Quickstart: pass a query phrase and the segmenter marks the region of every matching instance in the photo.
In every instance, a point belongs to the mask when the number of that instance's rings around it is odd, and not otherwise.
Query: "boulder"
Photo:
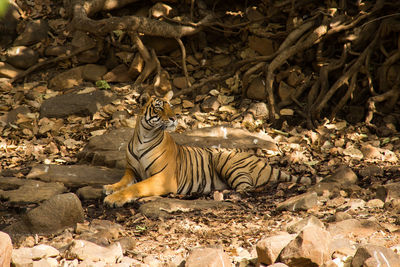
[[[196,248],[192,250],[186,260],[185,267],[204,267],[225,266],[233,266],[229,258],[222,248],[213,248],[207,247],[205,248]]]
[[[98,187],[86,186],[85,187],[79,188],[76,192],[80,199],[86,200],[95,199],[100,199],[103,195],[103,189]]]
[[[82,261],[103,262],[101,263],[113,264],[117,263],[119,260],[123,258],[123,252],[120,243],[115,243],[107,247],[100,246],[94,243],[84,240],[75,240],[68,249],[65,253],[67,259],[77,259]]]
[[[321,266],[322,264],[330,259],[330,252],[329,245],[331,241],[331,235],[325,230],[319,227],[315,226],[308,226],[301,231],[298,236],[287,245],[282,251],[279,257],[280,261],[292,267],[302,266]]]
[[[35,64],[38,60],[39,56],[37,52],[30,48],[25,46],[17,46],[7,49],[6,54],[7,54],[7,58],[6,62],[12,65],[17,68],[22,69],[26,69]]]
[[[390,249],[383,247],[368,244],[366,245],[361,245],[357,250],[351,263],[351,267],[359,267],[366,266],[364,267],[383,266],[400,267],[400,256],[394,252]]]
[[[292,234],[298,233],[304,229],[304,228],[309,226],[312,225],[316,226],[320,228],[325,228],[323,223],[317,218],[314,216],[312,215],[310,216],[292,224],[291,224],[287,227],[287,231]]]
[[[6,267],[10,266],[11,259],[13,248],[10,236],[7,234],[3,232],[0,232],[0,266],[3,267],[3,266]]]
[[[40,118],[49,117],[62,118],[70,115],[87,116],[92,115],[97,112],[99,107],[110,103],[116,98],[110,93],[105,91],[98,90],[85,94],[78,94],[72,93],[61,95],[56,96],[48,99],[43,102],[40,108]]]
[[[372,235],[375,231],[385,230],[380,226],[374,222],[366,220],[349,219],[331,223],[327,226],[327,231],[330,232],[331,236],[350,237],[364,237]]]
[[[400,183],[394,182],[396,183],[391,183],[381,186],[378,187],[376,193],[376,198],[381,200],[384,202],[388,202],[394,199],[399,199],[400,197]]]
[[[170,133],[176,143],[183,145],[189,145],[201,147],[212,147],[214,146],[226,148],[240,148],[246,150],[256,150],[259,148],[274,151],[278,150],[274,140],[267,134],[257,133],[252,133],[246,130],[219,126],[217,127],[209,127],[187,131],[183,133]],[[90,163],[94,165],[101,165],[109,167],[125,168],[126,163],[125,159],[126,147],[133,134],[133,129],[129,128],[123,128],[110,131],[100,136],[96,136],[92,137],[82,151],[78,153],[78,157],[81,163]]]
[[[181,200],[177,199],[163,198],[159,197],[152,201],[146,203],[140,206],[139,211],[141,213],[147,217],[155,219],[160,218],[170,218],[174,217],[173,213],[178,212],[192,212],[197,210],[214,209],[220,209],[233,208],[237,207],[234,204],[226,202],[210,200],[200,200],[202,199],[194,200]]]
[[[285,247],[297,236],[294,234],[283,233],[283,234],[276,235],[264,238],[257,242],[256,247],[258,258],[258,265],[263,264],[273,264],[276,260],[284,247]]]
[[[67,193],[54,196],[51,198],[45,201],[39,206],[29,211],[18,221],[5,228],[4,231],[14,236],[30,234],[52,234],[57,233],[66,228],[74,226],[79,222],[83,222],[84,218],[84,213],[79,199],[74,193]]]
[[[60,252],[55,248],[44,244],[40,244],[31,248],[27,247],[23,247],[16,249],[13,250],[12,257],[12,262],[14,266],[30,266],[34,265],[34,260],[36,265],[38,264],[38,261],[42,259],[53,258],[59,256]],[[48,265],[37,265],[39,266],[50,266]]]
[[[38,203],[44,200],[46,200],[54,196],[62,193],[66,191],[66,189],[62,183],[53,183],[55,182],[48,183],[39,181],[23,179],[12,177],[5,177],[0,179],[0,197],[7,200],[12,203]]]
[[[350,168],[346,166],[342,166],[337,169],[332,175],[328,176],[321,181],[321,182],[332,183],[346,184],[344,185],[351,184],[355,184],[358,180],[358,178],[356,174]]]
[[[123,170],[116,169],[112,169],[101,167],[96,167],[85,165],[61,165],[41,164],[33,167],[27,176],[27,179],[36,179],[47,182],[60,182],[69,187],[81,187],[90,185],[91,186],[100,186],[117,182],[124,174]]]
[[[22,73],[22,70],[18,69],[14,67],[10,64],[4,62],[0,62],[0,78],[9,78],[13,79],[14,78],[21,73]]]

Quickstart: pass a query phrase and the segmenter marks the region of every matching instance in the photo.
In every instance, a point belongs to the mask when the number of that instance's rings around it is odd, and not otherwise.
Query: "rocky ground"
[[[143,71],[143,61],[128,39],[114,31],[104,44],[91,35],[81,31],[69,32],[66,8],[57,1],[18,1],[3,24],[6,31],[0,41],[0,266],[10,262],[15,266],[349,266],[400,266],[400,169],[398,164],[400,150],[398,105],[394,100],[388,113],[375,112],[374,119],[365,120],[365,92],[374,91],[375,65],[384,64],[388,73],[387,87],[397,86],[398,65],[392,65],[388,42],[378,48],[387,59],[387,65],[373,57],[377,64],[361,68],[362,78],[352,75],[350,88],[357,88],[348,106],[338,96],[326,104],[335,106],[333,120],[323,119],[323,112],[315,118],[320,126],[306,130],[307,89],[314,88],[309,81],[318,84],[320,71],[312,48],[285,59],[273,78],[276,83],[276,98],[280,107],[279,120],[272,126],[266,100],[264,79],[259,75],[264,63],[276,56],[277,48],[303,18],[314,17],[314,10],[321,10],[311,1],[277,1],[275,6],[261,4],[247,8],[237,4],[218,27],[187,39],[186,74],[181,68],[181,51],[175,39],[143,38],[145,45],[155,50],[165,75],[161,75],[159,91],[174,90],[176,96],[171,102],[178,116],[179,126],[173,136],[177,143],[245,149],[268,161],[273,166],[294,175],[316,177],[319,182],[312,186],[281,183],[251,195],[241,195],[231,191],[215,192],[206,196],[186,196],[174,195],[141,199],[121,208],[103,207],[102,185],[117,181],[124,174],[124,148],[131,135],[141,104],[141,94],[153,85],[148,81],[136,87],[134,81]],[[135,16],[155,16],[161,6],[145,4],[130,7]],[[341,54],[337,46],[325,56],[331,65],[347,65],[336,60]],[[249,60],[256,65],[240,65],[238,71],[224,77],[230,65]],[[360,2],[360,7],[353,7],[363,16],[357,21],[374,26],[363,21],[364,15],[372,6]],[[335,19],[342,19],[333,0],[325,7]],[[341,68],[336,74],[328,65],[332,85],[342,75]],[[333,22],[330,32],[343,31],[341,25]],[[344,25],[349,34],[341,39],[354,39],[348,23]],[[295,14],[288,3],[300,3]],[[176,11],[189,13],[188,6],[182,5]],[[88,44],[93,44],[90,49],[73,54]],[[360,38],[359,47],[370,42]],[[351,56],[359,54],[357,45]],[[268,17],[268,25],[259,23]],[[125,13],[118,11],[111,14],[118,16]],[[359,62],[349,56],[349,63]]]
[[[103,105],[91,116],[69,114],[66,120],[53,118],[47,113],[43,117],[42,112],[68,112],[65,106],[55,101],[64,101],[61,97],[45,98],[41,105],[51,107],[38,109],[38,113],[26,113],[17,108],[5,114],[5,120],[15,119],[11,124],[17,127],[4,127],[1,145],[3,156],[0,184],[1,208],[0,229],[13,238],[12,262],[17,266],[32,262],[46,266],[82,266],[111,264],[141,266],[202,266],[209,261],[222,266],[222,262],[243,266],[281,262],[291,266],[309,266],[313,264],[320,266],[375,266],[375,262],[388,262],[394,267],[399,261],[399,235],[400,189],[398,160],[400,143],[397,136],[379,137],[361,125],[353,126],[343,121],[327,122],[314,131],[285,125],[280,131],[269,128],[251,133],[245,128],[250,124],[244,118],[252,118],[253,126],[257,127],[257,113],[263,105],[242,100],[243,112],[231,123],[234,127],[223,126],[225,111],[203,112],[201,100],[179,99],[174,102],[176,109],[181,111],[179,133],[172,133],[177,143],[210,146],[242,147],[266,159],[273,165],[295,175],[315,176],[323,180],[313,187],[284,184],[272,187],[265,192],[244,196],[230,191],[218,192],[208,196],[170,196],[162,198],[147,198],[120,208],[103,207],[101,185],[115,182],[122,176],[124,163],[124,148],[133,130],[124,126],[134,124],[135,113],[121,117],[114,115],[131,110],[137,98],[133,96],[116,97],[113,103]],[[43,133],[40,138],[27,139],[20,120],[27,120],[34,116],[40,117],[37,130]],[[106,92],[97,91],[87,96],[95,97]],[[115,110],[112,114],[107,114],[106,109]],[[99,125],[107,125],[108,130],[102,129]],[[71,107],[73,113],[80,109]],[[14,96],[9,93],[2,98]]]

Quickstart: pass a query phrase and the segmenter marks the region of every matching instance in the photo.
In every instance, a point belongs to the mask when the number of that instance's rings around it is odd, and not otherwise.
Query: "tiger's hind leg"
[[[130,185],[131,183],[136,181],[134,175],[133,171],[131,169],[127,168],[124,175],[119,182],[112,184],[103,186],[103,192],[107,195],[111,194],[115,192],[119,191],[124,188]]]

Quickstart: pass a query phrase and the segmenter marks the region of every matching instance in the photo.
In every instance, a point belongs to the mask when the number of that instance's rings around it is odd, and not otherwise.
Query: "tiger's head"
[[[143,112],[143,117],[144,121],[151,129],[174,130],[177,123],[174,111],[173,111],[169,102],[172,98],[174,92],[170,91],[162,98],[154,96],[150,98],[144,107]]]

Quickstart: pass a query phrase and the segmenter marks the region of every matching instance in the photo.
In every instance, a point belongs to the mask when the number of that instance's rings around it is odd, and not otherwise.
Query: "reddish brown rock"
[[[372,245],[361,245],[357,250],[356,254],[355,254],[351,264],[352,267],[363,267],[361,266],[368,267],[381,266],[400,267],[400,256],[398,255],[390,249],[383,247]]]
[[[302,232],[283,249],[279,257],[280,261],[292,267],[302,266],[321,266],[322,264],[330,259],[330,252],[329,245],[331,241],[331,235],[325,230],[321,228],[314,226],[308,226],[302,230]]]
[[[222,248],[194,248],[190,253],[186,261],[185,267],[201,267],[232,266],[232,264],[229,258]]]
[[[311,193],[306,193],[292,197],[283,202],[278,204],[277,206],[277,210],[285,210],[292,211],[307,210],[317,205],[317,193],[313,192],[309,192]]]
[[[258,258],[258,265],[262,263],[263,264],[273,264],[276,260],[284,247],[286,247],[289,242],[293,240],[296,236],[297,235],[285,233],[284,234],[267,237],[262,239],[258,242],[257,243],[256,247]]]

